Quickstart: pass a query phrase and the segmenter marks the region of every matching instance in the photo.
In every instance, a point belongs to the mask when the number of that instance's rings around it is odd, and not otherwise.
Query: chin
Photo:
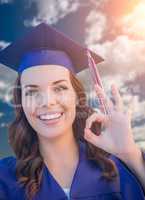
[[[63,135],[64,135],[65,131],[61,130],[59,129],[61,128],[56,127],[58,128],[48,128],[50,129],[42,128],[35,128],[35,130],[38,136],[38,138],[42,138],[42,137],[46,139],[52,139],[57,138]]]

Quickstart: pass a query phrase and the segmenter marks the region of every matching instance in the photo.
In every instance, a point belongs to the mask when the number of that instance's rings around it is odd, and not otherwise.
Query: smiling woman
[[[28,196],[34,195],[38,189],[38,186],[42,175],[40,172],[42,167],[42,161],[41,154],[43,154],[46,165],[49,165],[48,159],[54,160],[54,156],[57,160],[61,153],[56,151],[62,151],[71,147],[71,152],[70,156],[74,157],[73,150],[74,142],[84,141],[82,128],[85,127],[86,118],[94,111],[91,108],[87,107],[85,93],[82,85],[71,72],[59,66],[36,66],[35,68],[31,68],[17,78],[16,85],[14,92],[14,105],[20,105],[16,107],[16,118],[10,127],[10,137],[9,135],[10,142],[18,158],[22,158],[24,156],[23,160],[19,161],[17,165],[17,171],[20,182],[26,185]],[[104,157],[104,150],[99,155],[103,157],[99,164],[102,169],[104,168],[104,176],[110,178],[116,173],[114,164]],[[54,167],[49,166],[54,177],[56,177],[58,183],[65,188],[70,187],[71,181],[73,174],[71,174],[69,178],[64,175],[63,179],[54,172]],[[33,165],[31,167],[35,171],[41,174],[37,177],[33,177],[33,171],[31,176],[29,176],[26,183],[26,177],[22,173],[27,173],[26,163],[27,164],[33,161]],[[88,146],[88,156],[89,156],[97,160],[97,156],[94,154],[100,151],[89,144]],[[49,159],[45,149],[48,145],[51,146],[50,153],[52,150],[56,153],[49,154]],[[36,100],[40,98],[35,94],[38,93],[42,95],[41,102]],[[33,88],[34,93],[29,93],[30,88]],[[72,167],[75,168],[77,163],[72,163]],[[49,73],[55,72],[53,78]],[[33,104],[31,96],[34,95]],[[106,168],[102,167],[106,162]],[[31,79],[35,75],[36,79]],[[45,74],[46,79],[42,78]],[[37,160],[37,166],[34,165]],[[22,90],[18,90],[21,86]],[[61,167],[60,162],[58,167]]]
[[[130,199],[135,200],[137,199],[144,200],[143,185],[144,174],[139,172],[144,171],[144,165],[140,150],[134,142],[131,132],[130,123],[130,119],[126,113],[122,112],[123,105],[117,89],[112,89],[115,105],[105,97],[99,86],[96,86],[96,92],[106,103],[110,111],[110,115],[108,116],[101,113],[96,113],[92,108],[87,105],[87,98],[83,86],[77,78],[75,74],[88,66],[88,58],[86,55],[86,49],[52,28],[45,24],[41,24],[22,39],[10,45],[5,49],[0,52],[0,62],[17,71],[18,75],[14,90],[14,97],[13,102],[15,106],[16,116],[9,128],[9,142],[15,152],[15,157],[10,157],[0,160],[0,199],[7,200],[43,200],[47,197],[52,200],[68,199],[72,200],[77,199],[90,200],[111,199]],[[99,56],[90,51],[91,57],[96,64],[102,60]],[[101,123],[105,127],[107,132],[101,132]],[[125,161],[132,170],[132,171],[121,161]],[[137,164],[132,162],[132,153]]]
[[[23,89],[27,85],[33,84],[33,92],[32,93],[32,85],[30,91],[30,85],[25,92],[22,90],[22,103],[23,109],[28,121],[36,132],[39,133],[38,137],[43,136],[46,140],[46,138],[58,136],[65,133],[70,134],[72,133],[71,126],[75,118],[75,109],[76,103],[77,97],[76,99],[76,94],[71,84],[69,76],[69,71],[65,68],[58,65],[49,65],[49,67],[44,65],[45,66],[35,66],[35,68],[30,68],[22,73],[21,80],[21,84]],[[32,79],[35,75],[35,80]],[[50,76],[51,73],[54,76]],[[34,88],[35,84],[35,90]],[[65,81],[64,79],[65,76]]]

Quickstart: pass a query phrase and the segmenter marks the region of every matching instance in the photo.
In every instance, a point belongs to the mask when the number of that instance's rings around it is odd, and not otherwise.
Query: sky
[[[115,82],[119,88],[127,109],[127,105],[131,104],[132,110],[132,123],[135,139],[141,147],[145,147],[145,135],[144,131],[145,127],[145,49],[145,0],[22,0],[0,0],[0,49],[4,48],[12,42],[21,37],[33,27],[42,22],[45,22],[55,27],[69,36],[73,39],[94,51],[104,58],[104,62],[98,65],[98,68],[103,81],[104,88],[108,95],[111,84]],[[5,103],[9,106],[9,102],[11,98],[11,87],[16,77],[16,73],[10,70],[4,66],[0,65],[0,102]],[[86,89],[90,90],[88,71],[87,70],[80,75],[80,78],[85,85]],[[7,115],[7,110],[3,111],[0,110],[1,127],[7,126],[4,116]]]

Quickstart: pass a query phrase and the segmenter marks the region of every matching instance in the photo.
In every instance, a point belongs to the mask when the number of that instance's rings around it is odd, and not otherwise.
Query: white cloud
[[[24,22],[25,26],[35,26],[42,22],[45,22],[49,24],[53,24],[64,17],[68,14],[72,12],[74,12],[78,9],[79,5],[80,5],[78,0],[40,0],[32,0],[31,3],[35,3],[37,7],[38,12],[37,16],[33,16],[35,17],[30,21],[31,20],[25,20]]]
[[[7,67],[4,65],[0,64],[0,80],[6,83],[7,85],[8,83],[11,84],[16,80],[17,74],[16,72],[8,67]]]
[[[13,93],[14,85],[12,83],[4,81],[5,80],[1,80],[0,83],[0,100],[10,105],[11,105],[11,101],[13,97]]]
[[[0,44],[0,49],[2,49],[8,46],[10,43],[9,43],[5,41],[2,41],[1,39]]]
[[[92,44],[90,43],[89,47],[104,58],[105,62],[101,64],[100,63],[100,68],[101,72],[105,75],[120,75],[124,76],[124,78],[129,79],[127,80],[132,79],[139,73],[141,73],[145,71],[145,58],[144,54],[145,50],[145,41],[139,40],[132,40],[130,39],[126,36],[118,36],[117,38],[112,41],[107,41],[101,44]],[[125,77],[124,75],[128,74]]]
[[[101,75],[109,76],[122,76],[123,81],[133,79],[137,76],[135,75],[145,72],[145,58],[144,54],[145,50],[145,30],[144,33],[144,38],[138,39],[132,39],[128,37],[126,32],[124,35],[120,35],[118,36],[114,39],[109,41],[110,40],[103,41],[105,36],[107,35],[107,31],[111,31],[109,29],[109,19],[107,18],[105,13],[101,12],[96,9],[91,11],[86,19],[86,26],[87,24],[86,33],[86,42],[87,46],[98,54],[102,56],[105,60],[103,63],[98,65]],[[141,6],[143,4],[145,8],[145,4],[144,0],[142,0],[138,6],[134,12],[134,13],[138,13],[136,10],[140,9],[144,12]],[[105,4],[110,2],[105,1],[101,0],[103,1],[98,1],[99,3],[97,4],[99,8]],[[137,32],[143,33],[141,29],[138,29],[141,30]],[[94,3],[95,6],[95,1],[93,0],[92,1],[90,1]],[[145,21],[145,13],[144,15],[144,23]],[[126,28],[130,28],[126,24]],[[120,23],[119,19],[118,18],[118,23]],[[137,22],[141,22],[143,20],[141,20]]]
[[[6,123],[1,123],[0,126],[2,128],[7,127],[9,125]]]
[[[82,3],[83,5],[86,4],[84,5],[93,4],[91,5],[95,8],[99,8],[103,7],[106,3],[108,3],[109,0],[96,0],[98,1],[94,0],[90,0],[85,2],[82,0]]]
[[[0,80],[0,90],[3,90],[7,88],[7,85],[4,81]]]
[[[5,66],[0,64],[0,100],[4,101],[5,102],[7,101],[8,103],[11,99],[11,92],[10,92],[12,87],[13,87],[15,81],[17,76],[17,73],[13,71],[15,70],[11,70],[7,67],[5,67]]]
[[[95,10],[92,10],[89,14],[86,19],[86,27],[87,25],[86,32],[86,42],[87,46],[89,44],[93,44],[97,42],[103,38],[103,33],[104,35],[107,25],[107,23],[106,16],[102,13]]]
[[[145,125],[141,126],[140,127],[138,126],[139,127],[136,126],[133,130],[134,137],[136,142],[139,146],[145,150],[145,135],[144,131],[145,129]]]
[[[81,0],[32,0],[28,2],[27,7],[31,7],[32,3],[35,3],[38,12],[37,16],[34,16],[32,20],[25,20],[24,22],[25,26],[35,26],[42,22],[45,22],[49,24],[54,24],[58,22],[58,20],[59,20],[63,18],[67,15],[71,13],[76,11],[79,7],[87,7],[91,5],[93,5],[94,9],[100,8],[109,0],[91,0],[87,1]]]
[[[0,112],[0,118],[4,116],[4,113]]]
[[[0,99],[3,100],[5,99],[5,93],[8,87],[8,83],[7,85],[3,80],[0,80]]]

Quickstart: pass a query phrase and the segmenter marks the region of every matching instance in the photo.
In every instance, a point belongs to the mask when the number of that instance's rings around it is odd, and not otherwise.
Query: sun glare
[[[135,6],[134,10],[123,17],[121,21],[122,21],[123,29],[124,32],[130,36],[134,37],[138,39],[145,39],[145,1],[143,0]]]

